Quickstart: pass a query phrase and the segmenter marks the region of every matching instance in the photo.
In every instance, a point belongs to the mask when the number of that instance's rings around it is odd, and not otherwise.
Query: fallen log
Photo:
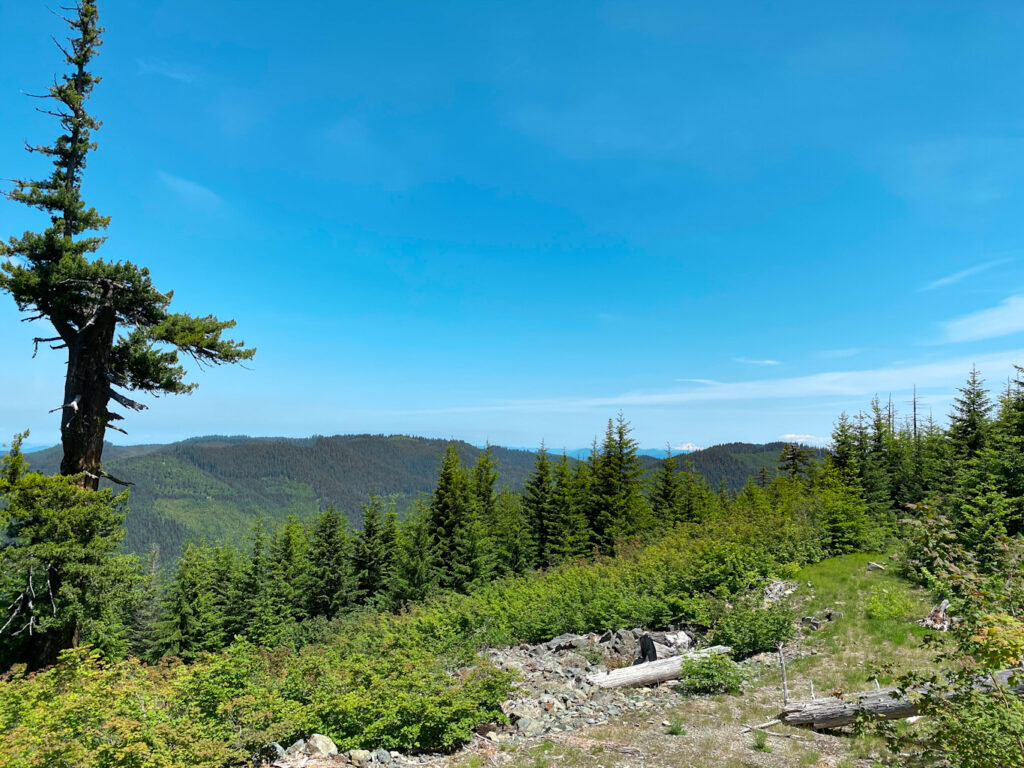
[[[592,684],[602,688],[611,688],[649,685],[680,678],[681,673],[681,664],[683,660],[704,658],[729,653],[731,648],[724,646],[713,646],[677,656],[590,675],[587,680]]]
[[[894,687],[852,694],[844,698],[830,697],[798,701],[787,704],[776,718],[783,724],[818,729],[831,729],[853,724],[862,712],[867,712],[879,719],[887,720],[908,718],[918,714],[918,699],[927,692],[926,688],[912,690],[902,696]],[[1000,671],[993,675],[1000,685],[1006,686],[1013,675],[1023,676],[1020,668]],[[1024,684],[1019,683],[1008,690],[1024,696]],[[991,688],[991,683],[979,682],[977,688]]]

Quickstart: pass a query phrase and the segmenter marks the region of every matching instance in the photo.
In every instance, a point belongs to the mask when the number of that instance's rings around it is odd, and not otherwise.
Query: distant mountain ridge
[[[157,542],[165,559],[174,558],[188,538],[220,539],[241,545],[256,519],[273,526],[293,514],[304,520],[331,505],[343,511],[354,526],[361,523],[361,506],[373,494],[393,498],[400,513],[406,511],[419,495],[433,491],[442,454],[449,443],[455,443],[462,463],[472,465],[481,449],[461,441],[406,436],[365,434],[286,438],[213,435],[188,439],[177,443],[124,446],[106,444],[103,463],[110,475],[132,483],[125,549],[141,553]],[[773,469],[784,442],[765,444],[732,443],[687,453],[684,459],[715,488],[738,489],[765,466]],[[534,466],[535,452],[491,446],[498,463],[498,485],[520,490]],[[31,468],[51,475],[59,470],[62,449],[58,446],[26,454]],[[649,473],[657,468],[661,459],[641,454],[640,461]]]

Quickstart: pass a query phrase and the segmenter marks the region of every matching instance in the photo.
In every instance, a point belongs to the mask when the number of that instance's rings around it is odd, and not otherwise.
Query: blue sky
[[[165,441],[209,432],[279,435],[399,432],[520,446],[584,446],[621,409],[644,447],[828,435],[838,412],[863,409],[875,392],[905,408],[915,383],[925,407],[941,418],[973,362],[996,387],[1024,357],[1024,56],[1024,6],[1018,3],[494,3],[111,2],[99,4],[106,42],[94,69],[103,77],[90,106],[104,122],[85,179],[85,199],[113,218],[104,256],[146,264],[179,310],[238,319],[238,336],[259,348],[250,370],[230,368],[201,373],[194,396],[153,400],[149,412],[131,416],[115,442]],[[61,64],[48,36],[63,32],[42,1],[0,5],[0,177],[45,175],[44,161],[21,150],[23,141],[49,142],[56,129],[21,92],[41,90]],[[31,357],[32,325],[22,324],[10,298],[0,297],[0,440],[30,426],[34,443],[56,442],[62,377],[60,352]],[[42,226],[39,215],[0,203],[0,237]]]

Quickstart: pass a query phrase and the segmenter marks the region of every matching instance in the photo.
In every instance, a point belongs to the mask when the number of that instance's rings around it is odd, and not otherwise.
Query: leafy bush
[[[746,671],[728,656],[720,655],[694,659],[684,659],[681,665],[681,672],[678,688],[683,693],[696,694],[739,693],[746,678]]]
[[[777,603],[767,607],[762,607],[746,600],[726,611],[713,630],[713,636],[716,643],[731,646],[733,658],[741,658],[775,649],[794,635],[794,614],[788,606],[782,603]]]

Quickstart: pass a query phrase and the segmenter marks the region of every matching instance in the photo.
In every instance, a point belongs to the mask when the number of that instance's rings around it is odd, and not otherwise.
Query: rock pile
[[[684,630],[646,633],[640,628],[610,631],[603,634],[562,635],[540,645],[525,645],[489,651],[490,660],[499,668],[517,673],[523,680],[517,684],[518,694],[502,707],[512,723],[506,727],[491,726],[480,734],[493,741],[500,742],[522,736],[536,736],[551,732],[570,731],[581,726],[614,720],[627,711],[644,709],[653,706],[658,699],[671,696],[672,682],[659,687],[604,690],[590,683],[587,678],[593,671],[630,665],[639,654],[639,638],[648,633],[655,644],[659,658],[673,657],[695,645],[694,637]]]
[[[275,743],[270,746],[278,754],[270,764],[273,768],[309,768],[325,766],[356,766],[356,768],[371,768],[371,766],[397,766],[404,763],[418,763],[418,760],[403,757],[400,753],[381,749],[374,751],[355,749],[340,754],[336,745],[330,738],[320,734],[313,734],[306,740],[301,739],[286,749]]]

